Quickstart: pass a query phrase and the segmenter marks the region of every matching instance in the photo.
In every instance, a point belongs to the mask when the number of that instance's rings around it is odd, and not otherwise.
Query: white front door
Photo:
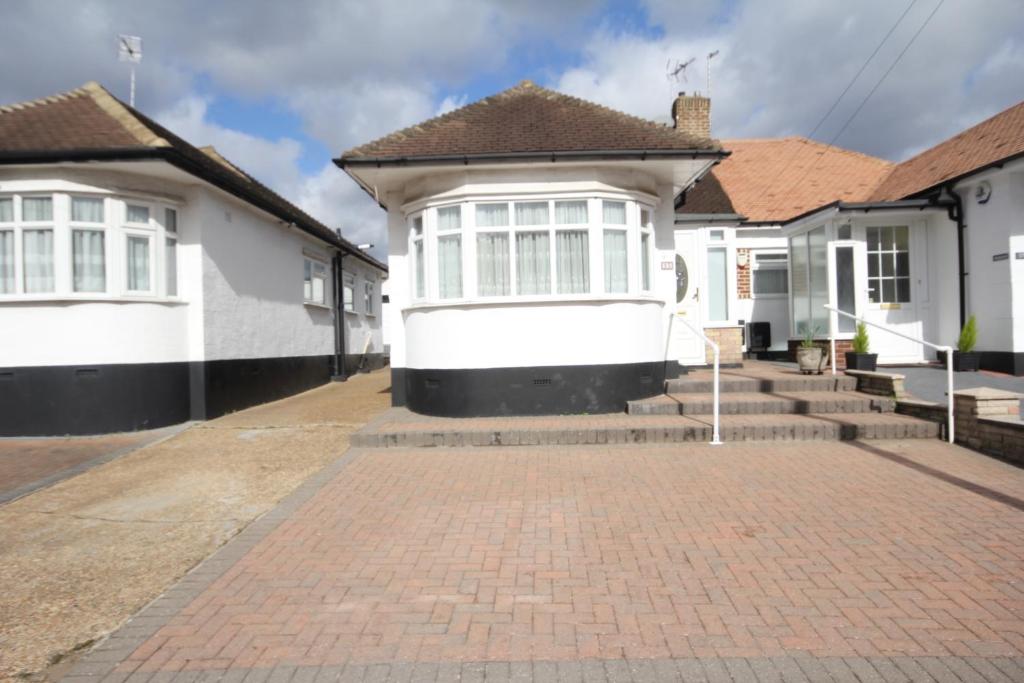
[[[672,328],[669,358],[675,358],[682,365],[704,365],[706,362],[703,341],[681,320],[685,320],[698,329],[702,328],[699,281],[700,277],[699,268],[700,264],[697,231],[676,231],[675,236],[675,249],[676,291],[671,324]]]
[[[918,283],[922,275],[913,271],[921,268],[922,259],[916,257],[918,246],[913,227],[920,227],[894,221],[888,225],[869,225],[864,227],[864,267],[858,271],[863,279],[863,315],[866,320],[892,328],[901,333],[920,339],[923,332],[917,299],[920,294]],[[879,354],[878,363],[914,363],[923,361],[923,349],[921,345],[878,328],[870,328],[869,332],[871,352]]]

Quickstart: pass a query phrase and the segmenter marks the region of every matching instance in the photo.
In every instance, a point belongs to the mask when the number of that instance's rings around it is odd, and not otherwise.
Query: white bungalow
[[[301,391],[381,361],[380,286],[387,268],[265,187],[210,148],[197,149],[118,100],[94,82],[74,91],[0,110],[0,436],[90,434],[157,427],[193,419],[204,419]]]

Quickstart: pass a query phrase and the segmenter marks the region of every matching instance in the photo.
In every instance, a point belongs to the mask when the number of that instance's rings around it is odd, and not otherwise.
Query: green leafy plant
[[[804,330],[804,335],[800,345],[803,348],[812,348],[816,347],[815,340],[819,328],[816,326],[812,328],[808,326]]]
[[[856,333],[852,340],[852,348],[855,353],[861,354],[865,354],[869,353],[869,336],[867,330],[866,324],[862,322],[858,322],[856,328]]]
[[[975,316],[971,315],[961,331],[957,344],[957,349],[962,353],[969,353],[975,348],[977,341],[977,329]]]

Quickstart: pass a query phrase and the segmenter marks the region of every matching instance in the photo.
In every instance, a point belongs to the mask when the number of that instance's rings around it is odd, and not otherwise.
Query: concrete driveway
[[[752,444],[611,447],[353,450],[297,491],[272,513],[258,521],[86,658],[68,680],[364,680],[1024,680],[1024,470],[936,441],[911,442]]]

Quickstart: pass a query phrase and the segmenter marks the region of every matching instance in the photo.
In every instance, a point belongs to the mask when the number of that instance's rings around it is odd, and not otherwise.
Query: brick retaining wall
[[[727,327],[704,328],[704,334],[713,342],[720,346],[720,365],[731,365],[742,364],[743,359],[742,348],[742,328],[737,326]],[[713,365],[713,353],[710,347],[705,344],[706,364]]]

